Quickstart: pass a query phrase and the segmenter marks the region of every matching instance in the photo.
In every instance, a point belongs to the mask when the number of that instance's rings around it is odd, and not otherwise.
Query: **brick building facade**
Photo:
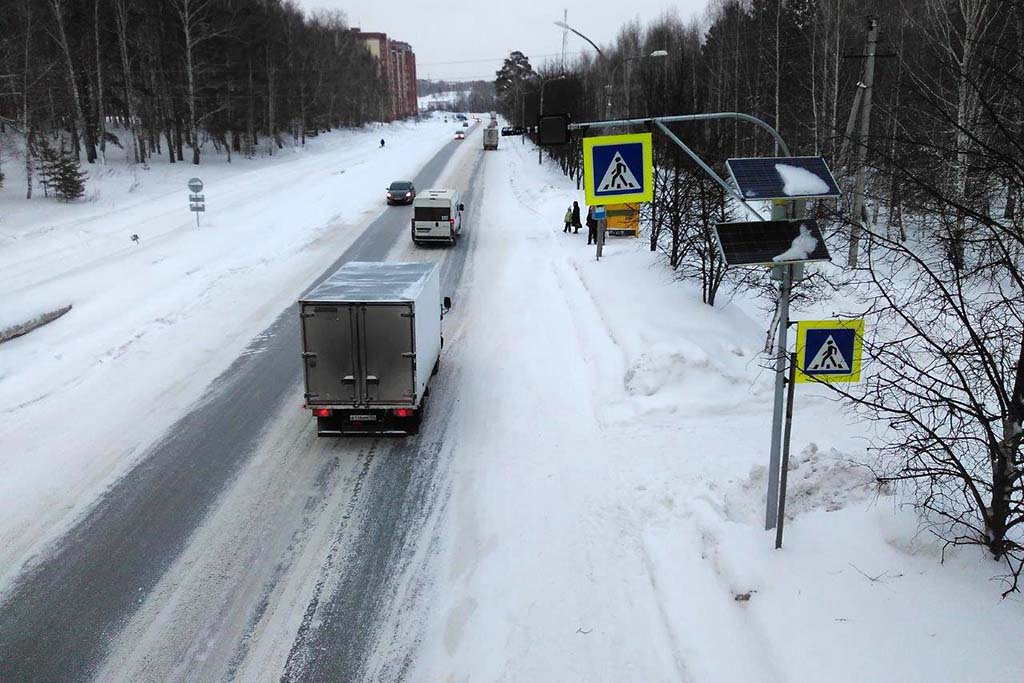
[[[356,28],[352,28],[354,33],[376,59],[379,67],[379,73],[385,80],[389,96],[385,111],[381,112],[381,117],[385,120],[393,120],[419,115],[418,107],[415,54],[409,44],[389,39],[386,34],[377,32],[363,32]]]

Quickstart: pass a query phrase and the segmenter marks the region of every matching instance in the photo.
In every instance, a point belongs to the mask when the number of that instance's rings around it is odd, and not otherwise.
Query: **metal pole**
[[[766,530],[774,529],[778,514],[779,476],[785,397],[785,370],[787,355],[790,295],[792,286],[792,267],[789,265],[777,266],[782,272],[782,281],[780,287],[779,314],[779,325],[777,335],[777,348],[774,405],[768,480],[766,515]]]
[[[538,116],[538,125],[540,119],[543,115],[544,91],[547,81],[543,80],[541,82]],[[542,148],[540,144],[539,133],[538,129],[537,147],[538,149],[538,164],[542,165]]]
[[[755,209],[748,204],[743,196],[736,187],[724,180],[691,149],[684,143],[666,126],[659,120],[655,119],[655,125],[671,140],[678,146],[727,192],[735,198],[760,220],[765,220]]]
[[[861,236],[861,222],[864,211],[865,165],[871,113],[875,55],[879,28],[877,19],[869,15],[868,20],[867,54],[864,71],[863,108],[861,114],[861,121],[854,198],[851,233],[848,258],[849,267],[856,267],[859,256],[859,243]]]
[[[735,112],[717,112],[711,113],[628,119],[588,122],[582,122],[568,125],[570,130],[577,130],[591,128],[621,127],[642,125],[648,126],[661,122],[666,124],[681,122],[703,121],[723,119],[737,119],[751,123],[761,128],[770,134],[777,143],[784,156],[792,156],[788,147],[778,131],[767,123],[751,115]]]
[[[596,237],[595,244],[596,242],[596,259],[598,262],[603,254],[604,237],[606,230],[606,218],[597,220],[597,225],[595,229]]]
[[[780,549],[782,545],[785,517],[785,508],[788,477],[788,469],[790,454],[790,446],[796,371],[797,355],[795,352],[790,354],[789,360],[790,364],[787,395],[786,412],[781,469],[778,516],[775,548]]]

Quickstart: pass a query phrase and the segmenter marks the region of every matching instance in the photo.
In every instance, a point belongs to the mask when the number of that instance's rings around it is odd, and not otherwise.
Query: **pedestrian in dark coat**
[[[582,225],[581,222],[581,215],[580,208],[577,201],[574,201],[573,204],[571,221],[574,228],[574,234],[578,234],[579,231]]]
[[[593,206],[588,207],[588,212],[586,220],[586,224],[588,229],[588,245],[597,243],[597,220],[593,217],[594,211]]]

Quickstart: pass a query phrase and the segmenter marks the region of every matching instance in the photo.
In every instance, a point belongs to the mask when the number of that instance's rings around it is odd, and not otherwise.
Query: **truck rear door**
[[[335,304],[310,304],[303,304],[302,317],[307,402],[314,405],[331,403],[352,404],[358,399],[356,339],[357,308],[353,305]]]
[[[359,364],[364,370],[360,373],[363,387],[363,402],[368,405],[397,404],[408,404],[415,396],[415,362],[413,309],[410,303],[385,304],[360,307],[359,327],[362,340],[362,356]]]

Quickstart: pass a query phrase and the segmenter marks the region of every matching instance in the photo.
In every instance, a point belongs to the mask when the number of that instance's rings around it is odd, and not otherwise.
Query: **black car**
[[[514,130],[512,126],[506,126],[501,129],[501,136],[509,136],[514,135]]]
[[[416,194],[415,188],[412,182],[408,181],[395,181],[387,188],[386,195],[386,200],[389,205],[398,204],[411,204],[415,198]]]
[[[515,135],[523,135],[525,132],[525,128],[522,126],[515,126],[513,130]]]

